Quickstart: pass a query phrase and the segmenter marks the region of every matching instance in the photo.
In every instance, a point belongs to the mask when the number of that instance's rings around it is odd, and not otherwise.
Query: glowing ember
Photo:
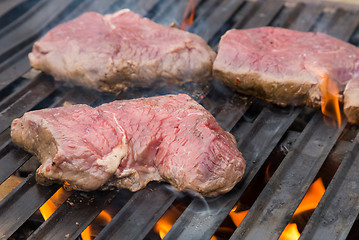
[[[196,0],[189,0],[184,13],[182,22],[180,28],[183,30],[185,30],[193,23],[194,19],[195,10],[197,3],[196,5]]]
[[[112,219],[112,218],[109,213],[104,210],[94,219],[94,220],[92,224],[87,227],[81,234],[82,240],[90,240],[95,239],[93,238],[97,236],[97,233],[98,232],[94,233],[93,226],[105,225],[111,221]]]
[[[321,91],[321,110],[324,115],[328,117],[336,120],[338,124],[339,128],[341,124],[341,117],[339,103],[339,91],[338,87],[335,82],[330,80],[329,75],[325,74],[321,76],[322,80],[320,87]]]
[[[42,205],[39,209],[45,221],[53,214],[56,210],[71,194],[71,192],[69,192],[63,189],[63,187],[62,187],[49,199]]]

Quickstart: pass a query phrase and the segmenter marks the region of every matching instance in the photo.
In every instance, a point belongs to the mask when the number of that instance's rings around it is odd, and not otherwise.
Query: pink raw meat
[[[170,183],[179,190],[193,190],[205,196],[215,196],[229,191],[239,182],[243,175],[245,167],[245,161],[236,146],[236,141],[232,135],[221,128],[210,113],[187,95],[181,94],[113,102],[94,108],[84,105],[76,105],[35,111],[26,113],[22,118],[16,119],[12,122],[11,133],[13,142],[36,155],[42,164],[37,171],[37,179],[39,183],[47,185],[56,182],[62,183],[66,181],[77,189],[88,191],[101,188],[105,189],[113,187],[124,188],[136,191],[146,186],[149,181],[165,181]]]

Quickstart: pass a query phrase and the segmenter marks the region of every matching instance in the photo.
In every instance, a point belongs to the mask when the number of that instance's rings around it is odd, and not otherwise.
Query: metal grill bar
[[[4,182],[9,176],[25,163],[31,156],[31,154],[27,153],[20,149],[12,147],[10,147],[10,150],[6,149],[1,152],[5,152],[7,153],[2,153],[0,154],[1,158],[0,163],[1,163],[0,180],[0,184]]]
[[[289,220],[288,216],[292,215],[299,204],[327,156],[337,140],[344,128],[345,122],[339,130],[335,127],[330,127],[325,124],[320,113],[317,113],[308,124],[301,135],[274,174],[240,225],[230,239],[277,239],[287,224]]]
[[[3,17],[3,15],[10,11],[19,5],[23,2],[25,1],[23,0],[14,0],[12,1],[1,1],[0,4],[0,17]]]
[[[203,22],[207,18],[210,13],[211,12],[215,10],[220,3],[220,1],[219,0],[207,1],[202,1],[204,0],[200,1],[196,7],[195,12],[195,19],[194,23],[190,26],[189,26],[188,30],[193,29],[193,26],[198,25],[199,22]]]
[[[6,239],[10,237],[32,214],[49,198],[59,189],[59,185],[54,185],[49,187],[45,187],[40,185],[36,183],[35,176],[31,174],[17,187],[4,199],[0,203],[0,238]]]
[[[2,171],[0,173],[0,184],[10,176],[14,172],[20,167],[29,159],[30,159],[31,155],[23,150],[16,147],[12,144],[10,139],[9,132],[9,128],[6,134],[5,130],[2,134],[4,134],[7,136],[8,140],[3,143],[0,148],[1,153],[0,154],[0,162],[2,167]],[[97,93],[91,93],[82,91],[78,89],[71,89],[55,102],[51,105],[46,107],[53,107],[62,105],[65,99],[70,102],[85,103],[89,104],[99,97]]]
[[[340,9],[336,9],[334,12],[327,9],[323,9],[323,11],[319,17],[319,18],[316,24],[311,29],[311,31],[316,32],[321,32],[328,33],[332,27],[334,25],[335,25],[337,19],[341,17],[341,16],[345,14],[342,9],[338,8]],[[333,33],[330,33],[335,35],[337,33],[331,32]],[[348,25],[347,26],[343,26],[343,27],[347,27]]]
[[[213,89],[207,97],[207,91],[190,92],[197,101],[203,98],[202,104],[211,111],[223,128],[231,131],[239,139],[239,147],[247,161],[247,169],[243,180],[229,193],[214,199],[207,199],[211,211],[204,212],[203,200],[195,197],[167,235],[165,239],[209,239],[214,233],[246,189],[270,154],[302,109],[298,108],[292,111],[266,105],[253,123],[238,122],[252,103],[252,99],[246,100],[228,90],[220,93]],[[339,9],[332,11],[324,10],[322,5],[298,3],[287,4],[282,1],[245,1],[225,0],[227,1],[202,1],[197,5],[195,22],[188,30],[203,36],[215,49],[221,33],[230,28],[245,28],[267,25],[280,26],[305,31],[310,30],[325,30],[330,34],[348,41],[359,22],[358,12]],[[168,24],[173,18],[177,23],[181,20],[186,1],[179,2],[158,0],[120,1],[111,0],[78,2],[74,0],[65,3],[74,8],[68,15],[58,9],[57,14],[48,18],[35,32],[13,43],[9,43],[0,56],[10,56],[0,63],[0,91],[4,90],[28,69],[27,52],[31,49],[32,41],[49,26],[54,23],[70,19],[85,11],[96,10],[103,13],[116,11],[120,8],[128,8],[143,15],[148,16],[160,23]],[[12,119],[37,106],[40,108],[60,105],[65,100],[74,99],[74,103],[100,104],[104,101],[110,100],[167,93],[170,89],[160,89],[153,92],[144,92],[135,89],[115,97],[102,96],[96,95],[86,99],[77,98],[83,90],[75,89],[67,93],[55,87],[43,74],[30,79],[13,94],[2,99],[0,103],[0,127],[1,137],[8,135],[8,128]],[[156,222],[175,200],[176,194],[167,191],[164,185],[151,184],[147,188],[134,194],[131,199],[99,235],[97,239],[116,239],[125,235],[130,239],[144,239]],[[67,200],[76,202],[75,208],[65,202],[30,238],[35,239],[63,238],[67,233],[70,239],[75,239],[80,233],[111,200],[118,193],[91,193],[93,201],[87,205],[75,201],[81,199],[81,193],[76,192]],[[34,176],[30,176],[5,199],[0,204],[0,220],[1,224],[11,214],[11,223],[0,226],[0,232],[6,239],[59,188],[56,186],[44,188],[36,184]],[[340,184],[352,186],[357,179],[354,171],[359,160],[348,157],[341,166],[336,177],[329,187],[323,201],[333,205],[338,198],[350,206],[356,207],[358,196],[355,194],[340,198],[340,193],[345,192],[347,187],[333,194]],[[21,150],[15,148],[6,140],[1,142],[0,157],[1,164],[5,163],[6,171],[0,173],[0,183],[31,156]],[[270,227],[278,231],[268,238],[278,236],[294,210],[294,206],[298,204],[298,200],[287,208],[279,210],[284,218]],[[311,176],[300,187],[302,196],[331,147],[322,147],[323,153],[320,162],[316,164]],[[245,221],[231,238],[242,234],[239,229],[248,225],[250,221],[260,214],[253,207]],[[347,224],[343,236],[348,231],[358,213],[357,208],[346,220],[338,219],[343,224]],[[21,34],[22,24],[20,20],[20,25],[12,30],[13,34]],[[320,213],[329,209],[321,207],[317,214],[313,214],[313,219],[321,217]],[[300,157],[287,157],[296,161],[292,164],[299,164]],[[58,98],[50,105],[45,101],[53,97]],[[274,203],[281,197],[271,196],[270,203]],[[279,168],[275,176],[287,175]],[[67,221],[78,219],[78,223],[67,225]],[[330,141],[331,145],[336,142],[339,132]],[[39,0],[37,6],[47,6],[44,1]],[[328,227],[322,231],[335,231],[335,227]],[[343,208],[343,216],[350,213],[349,209]],[[261,194],[266,194],[273,185],[268,186]],[[34,23],[38,19],[31,16],[28,21]],[[299,155],[306,153],[306,149],[297,150]],[[282,165],[290,165],[286,157]],[[260,197],[256,204],[260,205],[264,198]],[[308,229],[312,229],[314,224],[309,222]],[[318,235],[322,230],[323,226],[318,226]],[[327,135],[318,134],[314,136],[327,137]],[[25,198],[32,200],[26,204]],[[14,221],[19,216],[20,222]],[[300,139],[305,137],[303,132]],[[92,205],[97,209],[90,209]],[[341,182],[343,174],[345,179]],[[329,199],[334,195],[334,200]],[[313,233],[309,230],[307,234]]]
[[[153,9],[158,2],[160,0],[138,0],[140,1],[135,1],[132,3],[136,5],[134,6],[129,7],[131,10],[143,16],[144,16],[152,9]]]
[[[85,11],[95,11],[102,12],[110,6],[116,0],[107,0],[101,1],[101,5],[99,8],[97,0],[96,2],[88,0],[80,2],[76,0],[72,0],[72,3],[68,3],[55,11],[49,11],[46,7],[45,1],[38,3],[37,7],[32,9],[32,11],[24,17],[20,18],[17,24],[13,23],[11,29],[11,33],[15,36],[23,37],[23,41],[18,43],[18,45],[14,45],[15,42],[6,34],[0,35],[5,37],[0,39],[0,43],[4,43],[3,48],[4,54],[7,54],[11,52],[11,55],[1,60],[0,67],[0,90],[2,90],[12,82],[18,78],[28,70],[30,69],[29,62],[27,55],[31,49],[35,38],[46,32],[46,30],[59,23],[65,21],[67,21],[79,15]],[[29,28],[33,30],[30,34],[24,34],[23,30]],[[65,4],[66,2],[58,1],[54,1],[58,4]],[[58,11],[62,8],[62,12]],[[38,22],[42,22],[39,26]],[[27,43],[24,45],[22,42]],[[13,52],[12,49],[16,49]]]
[[[8,129],[1,133],[0,136],[0,152],[2,152],[7,145],[11,142],[10,134],[10,130],[8,127]]]
[[[43,76],[39,76],[32,78],[27,81],[27,79],[23,78],[19,78],[17,82],[17,86],[13,86],[14,90],[9,93],[6,97],[4,97],[0,103],[0,109],[3,113],[3,111],[7,111],[12,107],[8,107],[14,104],[14,102],[15,102],[29,91],[29,89],[33,89],[43,80],[46,82],[50,82],[47,86],[49,86],[50,89],[52,85],[51,83],[51,79],[49,76],[41,75]]]
[[[214,209],[219,209],[224,208],[220,217],[216,210],[214,214],[205,212],[202,202],[195,199],[176,222],[164,239],[209,239],[214,233],[224,219],[242,194],[244,190],[242,190],[231,199],[233,201],[227,201],[230,203]],[[239,185],[244,189],[247,187],[269,154],[261,154],[262,158],[258,161],[253,155],[251,158],[250,151],[254,149],[247,149],[248,155],[245,154],[246,149],[244,145],[239,147],[247,161],[247,170],[251,175],[246,178],[246,174]],[[314,23],[315,19],[313,18],[313,22],[308,21],[299,23],[293,22],[302,28],[306,25],[307,30]],[[260,142],[253,141],[251,145],[263,151],[265,150],[259,147],[267,145]],[[259,124],[253,128],[255,132],[263,133],[262,122],[259,121]],[[251,169],[252,165],[251,161],[256,161],[257,165],[255,169]],[[253,135],[248,137],[242,137],[242,139],[253,139]],[[270,116],[265,115],[265,117],[262,121],[268,116],[269,122],[271,114],[267,114]],[[292,123],[289,119],[287,127]],[[277,141],[283,136],[279,134]],[[199,212],[201,212],[200,217],[195,214]],[[273,148],[269,148],[271,152],[275,145],[274,144]],[[310,8],[304,8],[304,10],[308,10]],[[267,19],[268,23],[272,19]],[[281,8],[277,7],[278,11]],[[267,129],[272,129],[272,126]],[[299,110],[298,112],[295,114],[299,114]],[[292,121],[294,121],[293,117]]]
[[[259,7],[260,5],[260,3],[256,1],[247,1],[243,4],[245,5],[233,16],[232,20],[234,24],[233,24],[232,28],[237,29],[238,29],[242,28],[245,23],[253,16]]]
[[[213,200],[208,200],[208,206],[203,204],[203,200],[195,198],[168,232],[164,239],[210,239],[211,237],[236,203],[276,145],[287,129],[293,122],[300,112],[300,108],[291,113],[283,112],[273,112],[265,108],[257,118],[251,127],[249,132],[239,140],[239,148],[242,152],[247,164],[245,175],[239,184],[230,192]],[[236,136],[235,132],[232,133]]]
[[[174,2],[170,1],[163,1],[159,4],[161,5],[161,10],[160,12],[156,12],[156,15],[152,20],[160,24],[168,26],[172,23],[174,23],[178,26],[180,26],[183,16],[183,14],[186,8],[187,2],[188,1],[178,1]]]
[[[335,22],[330,25],[331,28],[328,29],[328,34],[341,39],[345,41],[348,41],[350,37],[359,23],[359,16],[358,12],[345,12],[343,15],[338,18],[335,19]]]
[[[229,131],[234,128],[235,124],[239,121],[250,106],[252,102],[253,98],[245,99],[241,98],[238,94],[234,94],[229,100],[229,102],[224,103],[226,104],[225,106],[221,106],[219,112],[215,114],[214,115],[216,119],[216,120],[219,124],[224,130]]]
[[[347,236],[359,212],[359,187],[357,186],[359,181],[359,154],[358,156],[359,148],[359,137],[356,137],[353,143],[346,142],[351,146],[325,193],[310,219],[301,235],[300,239],[316,239],[320,240],[333,239],[345,239]]]
[[[150,188],[139,192],[135,194],[132,200],[124,207],[104,230],[105,233],[101,234],[97,237],[100,239],[107,239],[111,235],[115,240],[117,236],[122,238],[120,239],[141,239],[147,235],[147,234],[158,220],[169,207],[175,199],[178,193],[173,192],[168,193],[168,187],[163,186],[159,187],[157,186],[154,190]],[[234,94],[231,102],[235,105],[229,104],[225,105],[222,110],[226,113],[236,105],[237,94]],[[147,200],[148,196],[152,196],[152,197]]]
[[[133,197],[129,201],[119,212],[114,218],[97,237],[98,240],[113,239],[119,239],[130,240],[143,239],[163,214],[171,205],[175,199],[177,194],[166,185],[150,184],[151,185],[142,190],[135,193]]]
[[[36,12],[41,11],[52,13],[56,16],[60,14],[64,10],[71,4],[71,0],[57,1],[50,1],[42,0],[34,7],[24,15],[2,30],[0,36],[2,36],[0,39],[0,44],[2,47],[0,50],[0,60],[2,61],[12,54],[17,51],[16,47],[22,45],[24,40],[29,39],[35,39],[41,32],[43,28],[50,23],[51,17],[49,20],[46,14],[36,14]],[[29,17],[33,21],[27,21]],[[16,31],[12,30],[16,29]]]
[[[111,201],[118,193],[118,191],[108,191],[104,192],[98,191],[87,193],[79,192],[75,192],[56,210],[54,214],[35,231],[27,240],[45,240],[62,239],[75,240],[81,233],[92,221]]]
[[[91,217],[88,217],[86,222],[80,224],[81,221],[78,221],[79,224],[72,228],[70,227],[62,227],[68,225],[62,225],[61,223],[57,223],[59,216],[62,216],[64,210],[60,210],[66,207],[62,207],[62,208],[55,212],[54,216],[44,223],[39,230],[35,232],[32,238],[37,239],[41,238],[42,239],[51,238],[56,235],[57,237],[64,236],[66,231],[67,236],[71,237],[76,236],[75,232],[79,234],[79,229],[83,230],[99,212],[88,211],[88,213],[91,213]],[[160,200],[167,202],[167,207],[163,208],[162,212],[159,212],[157,219],[162,215],[164,211],[168,208],[175,198],[175,194],[172,194],[171,197],[172,201],[165,201],[169,198],[163,198]],[[72,215],[77,216],[84,216],[79,209],[72,209],[73,213]],[[145,205],[144,207],[153,211],[149,203],[144,203]],[[148,226],[147,233],[151,228],[155,222],[154,220],[153,224]],[[104,199],[99,199],[100,203]],[[63,223],[66,223],[62,217]],[[67,215],[65,219],[69,219]],[[132,207],[128,208],[132,210]],[[89,216],[86,213],[85,216]],[[151,214],[147,216],[152,216]],[[160,196],[162,195],[157,195]],[[157,205],[160,206],[162,205]],[[75,225],[70,225],[73,226]]]
[[[49,77],[40,77],[35,79],[36,84],[32,85],[30,89],[26,93],[19,92],[15,95],[19,98],[2,111],[0,117],[0,132],[4,131],[10,125],[11,121],[15,118],[23,115],[27,111],[31,110],[37,104],[42,100],[49,95],[54,91],[55,91],[55,87]]]
[[[30,52],[31,48],[30,43],[28,46],[21,50],[20,50],[0,64],[0,91],[2,90],[15,80],[25,73],[27,71],[30,69],[29,61],[27,57],[23,57]]]
[[[137,239],[139,238],[138,234],[147,234],[148,230],[148,224],[149,223],[145,222],[146,225],[144,226],[138,223],[137,223],[137,227],[135,233],[130,234],[130,232],[128,231],[134,232],[133,228],[121,228],[121,230],[118,230],[116,235],[114,236],[128,236],[128,239]],[[151,212],[145,211],[138,211],[136,215],[131,215],[131,218],[126,221],[132,222],[138,222],[138,219],[149,218],[145,216],[157,215],[156,214],[156,209],[153,204],[149,204],[147,203],[145,208],[143,209],[150,209],[152,208]],[[226,109],[228,110],[223,110],[222,114],[218,115],[217,118],[230,110],[236,108],[234,107],[239,105],[237,101],[238,97],[236,97],[236,100],[232,100],[233,105],[231,104],[226,104]],[[156,204],[161,205],[167,206],[166,208],[160,209],[163,211],[167,209],[170,205],[167,204],[172,202],[173,202],[175,198],[171,199],[171,201],[169,202],[166,198],[162,198],[162,199],[157,200]],[[118,221],[119,221],[123,222],[123,218],[117,217],[119,218],[114,219],[109,226],[109,228],[114,228],[111,226],[117,226],[119,225]],[[240,118],[241,114],[238,115],[234,117],[237,117],[235,121],[230,123],[233,126],[237,121]],[[107,236],[106,234],[102,234],[104,235],[100,235],[102,239],[102,237]],[[152,228],[156,221],[152,221]],[[146,231],[141,228],[142,227],[147,227]],[[115,231],[113,230],[106,230],[107,232],[111,231]],[[229,123],[224,123],[228,126]],[[202,26],[206,27],[206,25],[202,25]],[[217,31],[213,31],[214,34]],[[141,229],[139,232],[139,228]],[[229,108],[227,107],[232,106]],[[138,205],[140,204],[139,202]],[[151,206],[150,208],[148,207]]]
[[[286,23],[283,27],[289,27],[294,30],[303,31],[307,31],[310,29],[307,27],[312,25],[319,17],[323,10],[323,6],[315,4],[305,4],[305,5],[302,11],[300,12],[295,21]]]
[[[195,22],[194,23],[191,27],[189,27],[188,31],[193,32],[194,32],[203,38],[207,42],[222,28],[224,23],[232,16],[239,7],[243,4],[244,0],[232,1],[234,0],[222,0],[224,1],[220,1],[220,3],[212,13],[212,14],[205,19],[205,22],[201,21]],[[201,25],[199,29],[197,25],[197,24]]]
[[[244,28],[251,28],[269,25],[270,23],[279,12],[284,4],[282,2],[274,3],[269,1],[265,1],[264,3],[260,5],[260,6],[255,13],[255,17],[250,18],[243,27]]]

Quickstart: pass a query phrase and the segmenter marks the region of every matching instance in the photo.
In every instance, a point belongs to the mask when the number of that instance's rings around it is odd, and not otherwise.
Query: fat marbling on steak
[[[213,70],[215,78],[236,90],[243,93],[256,96],[260,98],[283,106],[291,104],[298,105],[319,106],[321,100],[320,83],[327,77],[338,85],[339,90],[344,92],[344,111],[351,123],[359,124],[359,51],[357,47],[323,33],[304,32],[272,27],[261,27],[252,29],[238,30],[230,30],[222,36],[219,46],[218,54],[214,64]]]
[[[245,161],[236,146],[236,142],[233,136],[221,128],[210,113],[187,95],[181,94],[129,100],[115,101],[95,108],[85,105],[75,105],[56,108],[39,110],[25,113],[23,117],[14,120],[11,127],[11,134],[13,142],[35,155],[42,164],[37,171],[37,181],[41,184],[48,185],[55,182],[62,183],[66,181],[76,189],[88,191],[98,189],[105,189],[113,187],[126,188],[135,191],[145,187],[149,181],[165,181],[170,183],[179,190],[193,190],[210,197],[230,191],[242,178],[245,167]]]
[[[131,87],[150,87],[168,84],[181,84],[189,81],[204,82],[211,76],[213,61],[215,57],[215,53],[202,38],[194,34],[177,29],[160,25],[125,8],[113,14],[103,15],[93,12],[88,12],[73,20],[58,26],[51,30],[43,37],[34,44],[33,49],[29,56],[30,63],[32,67],[52,75],[57,80],[61,80],[107,92],[114,92]]]

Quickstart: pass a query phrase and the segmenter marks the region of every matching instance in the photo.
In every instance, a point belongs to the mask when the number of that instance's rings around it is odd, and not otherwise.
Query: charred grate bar
[[[4,199],[2,201],[0,204],[1,215],[0,216],[1,223],[0,228],[0,235],[1,239],[8,239],[29,217],[49,198],[58,190],[59,186],[55,185],[50,187],[44,187],[37,184],[34,175],[30,174],[17,188]]]
[[[134,196],[130,199],[129,203],[125,205],[113,219],[95,239],[110,239],[143,239],[163,214],[171,205],[177,196],[164,185],[158,186],[150,186],[134,194]],[[133,231],[133,229],[137,229],[137,231]],[[153,206],[150,208],[147,206]]]
[[[230,239],[277,239],[282,231],[288,223],[287,216],[293,214],[313,180],[337,139],[343,130],[344,123],[340,129],[326,126],[321,116],[318,112],[308,124],[291,150],[276,171],[252,207],[254,211],[250,211]],[[267,236],[270,232],[270,237]]]
[[[208,239],[212,236],[231,210],[250,183],[262,165],[285,132],[299,114],[300,109],[290,113],[275,113],[265,108],[257,118],[250,130],[246,135],[241,137],[242,141],[238,143],[241,150],[247,162],[246,172],[241,182],[230,192],[213,200],[208,200],[208,205],[204,204],[202,199],[194,199],[188,207],[176,222],[166,236],[165,239]]]
[[[0,110],[0,184],[31,158],[31,155],[16,147],[11,143],[9,127],[12,120],[29,110],[59,106],[66,101],[89,104],[95,106],[107,101],[179,92],[188,93],[210,111],[223,128],[232,132],[239,141],[238,146],[248,163],[244,179],[230,193],[211,199],[191,198],[189,204],[166,235],[164,239],[210,239],[225,220],[229,213],[253,182],[275,148],[295,124],[298,118],[305,113],[306,108],[281,108],[235,93],[215,82],[208,89],[199,89],[192,86],[185,86],[180,89],[161,88],[157,89],[132,89],[117,96],[103,94],[80,88],[67,88],[53,82],[51,77],[30,71],[27,55],[34,41],[53,26],[77,16],[86,11],[97,11],[101,13],[109,13],[126,7],[161,24],[180,23],[188,1],[146,0],[135,1],[127,0],[81,1],[77,0],[55,1],[31,0],[32,1],[17,0],[0,2],[0,19],[5,20],[0,25]],[[320,203],[302,232],[301,239],[346,239],[359,213],[359,190],[357,173],[358,163],[358,137],[347,142],[340,139],[341,132],[351,128],[358,134],[358,129],[345,123],[338,129],[323,124],[321,113],[309,117],[310,122],[305,124],[304,130],[296,131],[297,140],[258,197],[243,221],[230,238],[257,239],[277,239],[288,222],[312,181],[337,142],[347,144],[351,150],[343,160]],[[353,43],[358,43],[359,25],[359,8],[289,1],[265,0],[223,0],[203,1],[197,0],[194,23],[187,30],[201,36],[216,50],[221,34],[231,28],[247,28],[267,25],[283,27],[305,31],[321,31]],[[123,191],[81,193],[76,191],[59,207],[51,217],[35,230],[29,239],[78,239],[80,234],[105,207],[115,203],[114,199],[121,198],[125,201],[118,212],[95,239],[152,239],[149,234],[158,220],[179,198],[175,192],[169,190],[166,184],[151,183],[147,188],[135,193]],[[31,174],[0,203],[0,239],[8,239],[18,229],[58,190],[60,186],[43,187],[36,184],[35,177]],[[254,109],[257,114],[251,119],[250,112]],[[21,13],[14,10],[23,9]]]
[[[76,192],[69,197],[64,204],[62,204],[54,214],[31,235],[28,239],[36,240],[51,239],[60,239],[64,238],[69,239],[76,239],[81,233],[92,221],[111,201],[118,193],[118,191],[113,191],[101,192],[100,191],[88,193]]]
[[[9,100],[5,99],[0,106],[3,110],[0,116],[0,131],[4,131],[11,123],[14,117],[19,117],[23,115],[24,111],[28,111],[35,107],[38,103],[49,95],[54,91],[55,91],[55,87],[49,77],[35,78],[31,84],[25,86],[19,91],[15,94],[9,96]]]
[[[30,159],[31,155],[27,153],[24,153],[24,151],[19,149],[12,146],[11,146],[7,148],[9,149],[4,149],[1,154],[1,158],[2,170],[0,174],[0,184],[2,183],[11,175],[22,165],[29,159]]]
[[[355,189],[359,179],[358,173],[359,169],[359,148],[357,141],[359,140],[357,135],[354,142],[350,143],[350,149],[333,179],[331,184],[326,191],[323,198],[314,212],[304,231],[303,231],[300,239],[328,239],[332,238],[339,239],[345,239],[349,232],[352,225],[359,212],[359,192]]]

